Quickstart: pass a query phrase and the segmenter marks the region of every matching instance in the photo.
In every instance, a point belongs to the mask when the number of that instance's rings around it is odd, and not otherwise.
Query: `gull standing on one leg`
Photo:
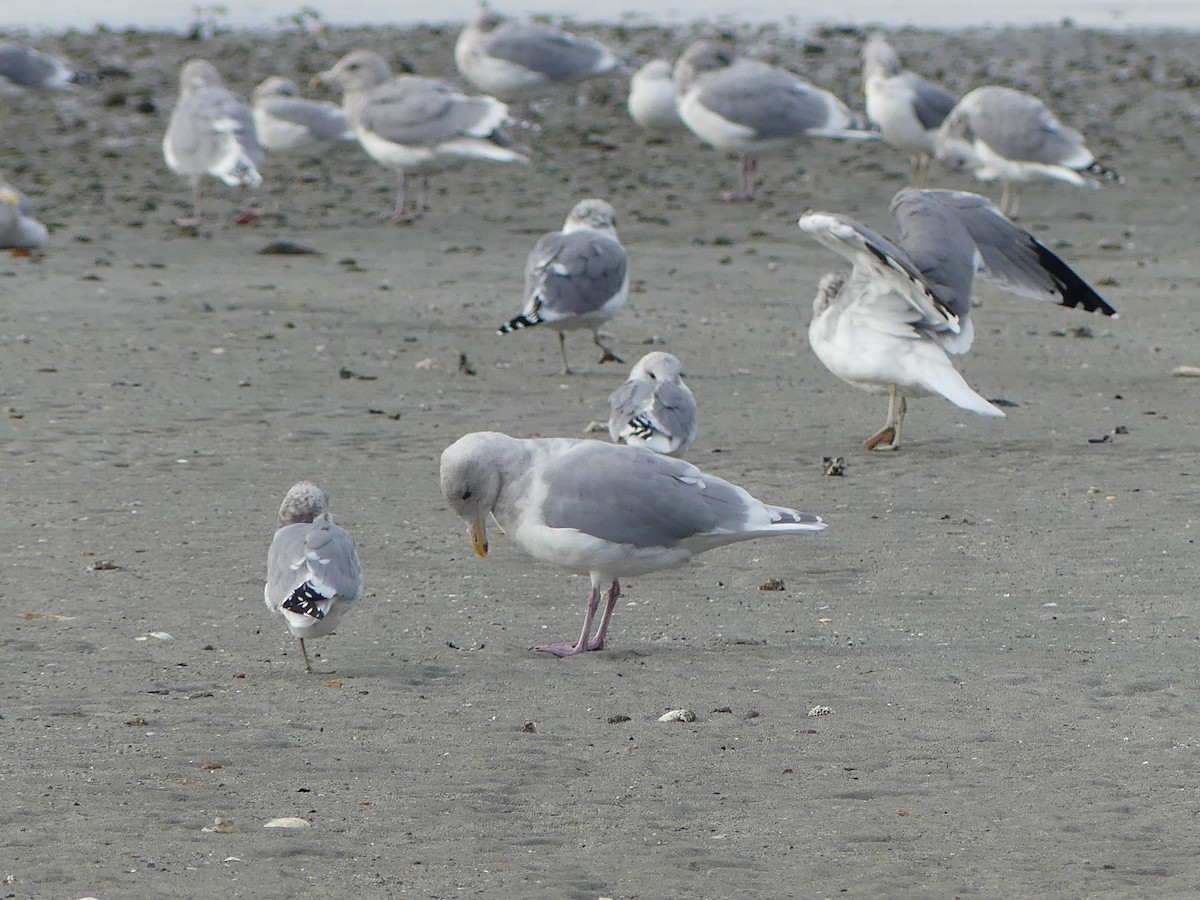
[[[971,346],[974,329],[969,314],[975,272],[1013,294],[1116,317],[1116,311],[1064,262],[1028,232],[1011,223],[985,198],[968,192],[905,189],[895,196],[890,207],[898,232],[894,241],[847,217],[823,212],[805,214],[798,224],[816,240],[853,263],[850,275],[828,274],[821,279],[809,329],[810,346],[827,369],[846,382],[870,392],[890,395],[886,425],[863,444],[868,450],[899,448],[907,396],[939,395],[962,408],[987,416],[1001,417],[1005,414],[971,389],[952,364],[947,354],[964,354]]]
[[[557,331],[564,374],[572,374],[565,348],[565,331],[590,328],[596,346],[604,352],[599,363],[624,361],[600,340],[599,329],[601,325],[618,314],[625,304],[629,289],[628,255],[616,235],[616,216],[611,205],[600,199],[585,199],[576,204],[569,213],[561,231],[548,233],[541,238],[527,257],[525,275],[525,307],[521,314],[500,326],[497,333],[502,334],[543,324]]]

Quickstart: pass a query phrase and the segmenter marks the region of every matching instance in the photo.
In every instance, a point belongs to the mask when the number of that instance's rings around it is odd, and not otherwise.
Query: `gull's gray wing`
[[[333,523],[329,514],[325,513],[315,519],[304,534],[304,546],[305,562],[310,573],[310,580],[323,593],[330,591],[339,596],[355,599],[361,594],[363,581],[360,562],[350,535],[341,527]]]
[[[263,164],[263,154],[258,142],[251,109],[239,96],[223,87],[208,87],[183,96],[173,112],[168,126],[167,139],[171,152],[186,173],[205,171],[221,162],[227,154],[226,146],[229,136],[233,136],[255,166],[261,168]]]
[[[525,285],[526,307],[527,314],[536,313],[541,320],[551,324],[556,320],[590,313],[599,309],[620,291],[626,280],[628,269],[628,254],[619,241],[608,235],[586,228],[567,233],[555,232],[542,237],[527,257]]]
[[[957,212],[948,204],[938,199],[934,194],[954,192],[903,190],[894,197],[890,208],[897,226],[896,243],[942,303],[962,320],[969,314],[973,282],[976,271],[977,247]]]
[[[582,39],[548,28],[513,21],[506,23],[487,37],[482,46],[487,55],[504,60],[541,75],[548,81],[561,81],[580,78],[590,74],[606,55],[605,50],[594,42]]]
[[[20,193],[0,182],[0,249],[36,249],[44,246],[48,238],[48,232],[45,226],[32,217],[32,208],[26,211],[27,200]]]
[[[541,507],[541,515],[548,527],[574,529],[601,539],[640,548],[671,547],[693,537],[743,534],[756,526],[752,522],[765,506],[740,488],[721,479],[701,472],[689,463],[641,449],[582,440],[574,449],[550,458],[538,473],[547,491]]]
[[[963,279],[962,269],[968,264],[987,279],[1013,293],[1030,298],[1115,316],[1117,311],[1059,257],[1028,232],[1008,220],[989,200],[974,193],[946,190],[903,190],[896,195],[890,207],[898,225],[898,242],[931,281],[956,282]],[[962,247],[962,238],[949,234],[958,230],[972,245],[969,252]],[[970,280],[966,276],[967,296],[955,300],[968,303]]]
[[[1040,99],[1025,93],[1004,87],[983,87],[970,92],[961,102],[969,113],[969,128],[973,135],[1005,159],[1063,166],[1075,169],[1085,168],[1095,160],[1085,146],[1080,133],[1062,124]]]
[[[271,117],[306,128],[315,139],[325,141],[348,139],[353,137],[344,111],[339,106],[296,98],[277,96],[268,96],[258,100],[257,105]]]
[[[723,119],[750,129],[756,139],[765,140],[773,138],[794,136],[812,130],[848,128],[853,122],[853,117],[832,95],[805,83],[782,71],[754,61],[738,60],[733,66],[703,75],[698,80],[700,104]]]
[[[397,144],[416,146],[434,144],[467,135],[486,137],[499,125],[503,115],[497,111],[501,105],[488,97],[468,97],[449,85],[434,79],[411,76],[398,76],[373,91],[359,113],[359,126]]]
[[[654,448],[657,452],[673,452],[678,448],[685,448],[694,438],[696,423],[696,410],[694,398],[690,391],[673,382],[630,379],[610,395],[610,434],[616,443],[626,428],[632,427],[633,433],[646,440],[650,440],[655,432],[666,439],[667,447],[665,451]]]
[[[958,102],[957,96],[941,87],[928,81],[914,73],[906,72],[899,76],[914,93],[913,111],[923,128],[930,130],[938,128]]]
[[[6,43],[0,45],[0,79],[6,79],[13,84],[20,87],[65,87],[70,74],[55,60],[37,51],[14,44]]]

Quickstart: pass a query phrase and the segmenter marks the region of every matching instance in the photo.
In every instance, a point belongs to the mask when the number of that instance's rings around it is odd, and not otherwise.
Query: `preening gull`
[[[491,431],[465,435],[443,452],[441,459],[441,488],[455,512],[467,521],[471,546],[480,557],[489,552],[485,520],[490,512],[505,535],[531,556],[590,577],[592,585],[580,638],[574,642],[540,645],[536,649],[563,657],[603,648],[613,610],[620,593],[619,579],[678,566],[698,553],[731,543],[758,537],[816,532],[825,527],[820,517],[760,502],[741,488],[681,461],[640,448],[573,439],[518,439]],[[603,588],[607,587],[607,602],[594,637],[592,626]]]
[[[459,73],[477,88],[506,101],[530,99],[608,72],[619,66],[620,62],[608,49],[594,40],[578,37],[549,27],[519,22],[487,8],[479,11],[459,35],[453,52]]]
[[[656,59],[645,65],[632,76],[627,104],[630,115],[642,129],[652,134],[662,133],[683,128],[683,123],[679,115],[675,97],[671,63],[664,59]]]
[[[206,174],[216,177],[231,186],[241,188],[246,196],[244,211],[234,220],[239,224],[247,224],[257,220],[250,207],[249,192],[261,184],[262,151],[257,138],[251,109],[241,97],[224,87],[222,78],[213,65],[205,60],[193,59],[184,64],[180,76],[180,93],[163,141],[163,152],[166,163],[174,171],[189,178],[193,188],[193,216],[178,219],[177,223],[184,226],[199,225],[202,221],[202,180]]]
[[[898,449],[907,396],[939,395],[962,408],[987,416],[1004,417],[1004,413],[970,388],[946,355],[966,353],[973,340],[973,324],[969,317],[973,280],[976,273],[1014,294],[1115,317],[1116,311],[1064,262],[1028,232],[1011,223],[988,199],[968,192],[906,189],[896,194],[890,206],[898,233],[894,241],[847,217],[823,212],[805,214],[798,224],[815,239],[852,263],[850,275],[828,274],[821,279],[809,331],[810,344],[821,362],[836,376],[869,392],[889,394],[888,418],[883,428],[863,444],[868,449]]]
[[[542,324],[557,331],[564,374],[571,374],[565,348],[565,331],[590,328],[595,344],[604,352],[599,363],[624,361],[601,341],[598,328],[621,310],[626,300],[629,286],[628,254],[617,238],[615,213],[611,205],[600,199],[585,199],[576,204],[569,213],[561,231],[548,233],[541,238],[527,257],[525,273],[525,306],[521,314],[500,326],[497,333],[504,334]]]
[[[83,81],[94,80],[94,76],[83,75],[74,71],[63,62],[39,51],[16,44],[0,42],[0,94],[20,95],[32,90],[70,90]]]
[[[357,50],[343,57],[330,69],[313,78],[342,88],[344,111],[362,147],[377,162],[400,173],[401,180],[396,206],[390,217],[395,223],[423,216],[428,176],[479,160],[509,163],[528,163],[527,157],[516,147],[501,128],[508,120],[508,106],[491,96],[468,96],[440,80],[415,76],[392,76],[384,58],[373,51]],[[405,211],[408,179],[420,176],[421,186],[411,214]]]
[[[737,57],[729,46],[715,42],[699,41],[691,45],[675,64],[673,79],[679,114],[688,129],[716,149],[740,153],[740,185],[738,191],[725,195],[723,199],[753,199],[759,156],[785,153],[809,138],[878,139],[878,133],[862,131],[857,117],[831,93],[807,83],[791,73],[756,61]]]
[[[914,73],[902,70],[899,56],[883,37],[873,37],[862,49],[864,91],[868,120],[879,128],[884,141],[910,154],[913,161],[912,187],[924,187],[930,161],[935,151],[935,137],[940,126],[958,101],[955,95]]]
[[[33,206],[25,195],[8,184],[0,176],[0,248],[18,251],[27,251],[42,248],[48,240],[48,232],[45,225],[35,219]]]
[[[343,615],[362,597],[363,583],[360,563],[351,537],[344,529],[334,524],[329,511],[329,494],[313,482],[299,482],[289,489],[279,510],[278,527],[268,553],[264,598],[268,609],[283,619],[292,635],[298,637],[307,673],[313,673],[304,640],[331,635]]]
[[[1062,124],[1038,97],[1006,87],[989,86],[975,89],[964,96],[943,123],[936,138],[937,158],[952,168],[971,168],[978,179],[988,181],[999,179],[1004,184],[1000,209],[1010,217],[1018,213],[1020,184],[1039,179],[1056,180],[1083,187],[1098,188],[1101,180],[1120,182],[1120,176],[1115,170],[1097,161],[1079,132]]]
[[[291,79],[273,75],[257,86],[252,94],[252,108],[257,135],[261,145],[267,152],[312,157],[319,157],[337,143],[356,140],[345,112],[339,105],[326,101],[315,101],[302,98],[298,87]]]
[[[696,404],[693,394],[684,382],[681,363],[673,354],[656,351],[644,356],[633,368],[627,381],[610,395],[609,431],[613,441],[646,448],[658,453],[683,458],[696,436]]]

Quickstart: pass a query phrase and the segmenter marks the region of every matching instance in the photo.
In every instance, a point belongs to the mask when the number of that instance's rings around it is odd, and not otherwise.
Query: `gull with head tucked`
[[[886,425],[863,444],[869,450],[899,448],[907,396],[939,395],[962,408],[985,416],[1004,417],[1004,413],[971,389],[952,364],[947,354],[963,354],[970,348],[975,330],[969,316],[975,273],[1014,294],[1115,317],[1116,311],[1064,262],[1028,232],[1010,222],[985,198],[968,192],[905,189],[895,196],[890,207],[898,231],[894,241],[845,216],[821,212],[805,214],[798,223],[809,235],[853,264],[850,274],[827,274],[821,279],[809,329],[809,342],[821,362],[837,377],[869,392],[890,395]]]
[[[674,355],[656,350],[646,355],[635,364],[627,381],[610,395],[609,429],[613,442],[643,447],[658,453],[683,458],[696,437],[696,404],[692,392],[684,382],[681,363]]]
[[[441,460],[441,489],[455,512],[467,522],[471,546],[480,557],[488,554],[486,519],[491,514],[508,538],[531,556],[577,573],[590,575],[591,587],[581,633],[576,641],[540,645],[536,649],[562,657],[602,649],[620,590],[619,579],[679,566],[698,553],[751,538],[813,533],[826,527],[818,516],[763,503],[738,486],[703,472],[689,463],[640,448],[573,439],[518,439],[492,431],[465,435],[443,452]],[[608,599],[594,635],[592,628],[604,588]]]

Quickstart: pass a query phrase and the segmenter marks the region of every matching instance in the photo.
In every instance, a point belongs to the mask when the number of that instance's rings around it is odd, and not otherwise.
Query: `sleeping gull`
[[[517,149],[501,128],[508,120],[507,106],[491,96],[468,96],[440,80],[415,76],[392,77],[385,59],[373,51],[357,50],[341,58],[332,68],[313,78],[343,88],[343,107],[363,149],[380,164],[401,173],[396,206],[389,219],[394,222],[407,221],[424,215],[428,176],[479,160],[509,163],[528,163],[527,157]],[[420,176],[422,180],[412,213],[405,212],[406,188],[410,178]]]
[[[658,453],[683,458],[696,436],[696,404],[691,391],[683,381],[680,361],[672,354],[656,351],[644,356],[633,368],[627,382],[610,395],[609,431],[613,441],[646,448]]]
[[[15,251],[27,251],[42,248],[48,240],[48,232],[45,225],[35,219],[33,207],[27,197],[0,178],[0,248],[14,250],[14,255],[22,255]]]
[[[210,62],[194,58],[183,66],[180,76],[180,94],[163,141],[163,152],[166,163],[174,171],[189,178],[193,189],[193,216],[175,220],[181,226],[194,226],[202,223],[202,179],[206,175],[217,177],[230,186],[242,188],[246,198],[244,210],[235,220],[238,224],[250,224],[258,219],[251,210],[249,192],[261,184],[262,151],[257,138],[251,110],[244,100],[224,86],[220,75]]]
[[[11,43],[0,43],[0,94],[18,95],[26,93],[29,89],[70,90],[83,81],[94,80],[94,76],[83,75],[74,71],[61,61],[33,49]]]
[[[618,578],[643,574],[680,565],[696,554],[730,543],[758,537],[815,532],[825,528],[820,517],[760,502],[740,487],[702,472],[688,463],[639,448],[565,438],[522,440],[490,431],[464,435],[441,454],[441,488],[455,512],[467,521],[471,546],[480,557],[489,552],[485,519],[490,512],[504,533],[526,553],[574,572],[590,574],[592,585],[580,638],[576,642],[541,645],[535,648],[561,657],[603,648],[609,622],[620,593]],[[602,592],[607,585],[607,602],[594,637],[590,633]]]
[[[604,46],[593,40],[579,37],[548,27],[519,22],[485,7],[466,25],[456,41],[454,56],[458,71],[477,88],[506,101],[530,99],[608,72],[620,65],[620,61]]]
[[[1113,316],[1117,313],[1082,278],[1031,234],[1013,224],[987,199],[969,192],[904,189],[890,203],[898,234],[894,242],[848,217],[827,213],[808,213],[798,223],[810,236],[853,263],[851,274],[826,274],[820,281],[809,331],[810,344],[821,362],[840,379],[873,393],[889,393],[889,410],[885,426],[863,444],[868,449],[898,449],[907,396],[939,395],[960,407],[987,416],[1004,417],[1003,413],[971,389],[946,356],[965,353],[972,343],[971,292],[975,273],[1014,294]]]
[[[884,141],[910,154],[913,160],[912,187],[923,188],[931,158],[935,151],[935,138],[938,128],[958,101],[955,95],[909,71],[902,71],[899,56],[883,37],[874,37],[864,45],[862,52],[864,88],[867,118],[879,128]]]
[[[500,326],[497,333],[503,334],[543,324],[557,331],[564,374],[571,374],[565,348],[565,331],[585,328],[592,330],[594,343],[604,352],[599,363],[624,361],[600,340],[599,327],[622,310],[629,289],[628,254],[617,238],[615,213],[611,205],[600,199],[585,199],[576,204],[567,217],[562,230],[544,235],[527,257],[525,275],[525,307],[521,314]]]
[[[943,123],[936,138],[937,158],[953,168],[971,168],[978,179],[988,181],[999,179],[1004,184],[1000,209],[1010,217],[1018,213],[1020,184],[1037,179],[1059,180],[1078,186],[1098,188],[1101,180],[1121,181],[1116,171],[1100,163],[1086,146],[1079,132],[1062,124],[1040,99],[1032,95],[1005,87],[990,86],[975,89],[964,96]]]
[[[333,102],[309,100],[301,97],[298,86],[289,79],[273,75],[257,86],[252,94],[252,110],[259,142],[267,153],[319,159],[338,142],[354,141],[355,137],[343,109]]]
[[[723,199],[753,199],[759,155],[785,153],[810,137],[857,139],[878,139],[878,134],[859,130],[857,117],[831,93],[809,84],[789,72],[756,61],[737,57],[730,47],[716,42],[698,41],[690,46],[675,64],[673,79],[679,114],[688,129],[716,149],[740,153],[740,186],[737,192],[723,195]]]
[[[304,640],[331,635],[342,616],[362,597],[363,582],[360,564],[353,542],[346,531],[333,523],[329,510],[329,494],[312,482],[299,482],[289,489],[279,510],[279,525],[269,550],[264,598],[268,609],[284,619],[291,634],[299,639],[307,673],[313,673]]]
[[[671,63],[664,59],[656,59],[645,65],[632,76],[627,104],[630,115],[642,129],[653,134],[677,130],[684,126],[679,114],[675,98]]]

